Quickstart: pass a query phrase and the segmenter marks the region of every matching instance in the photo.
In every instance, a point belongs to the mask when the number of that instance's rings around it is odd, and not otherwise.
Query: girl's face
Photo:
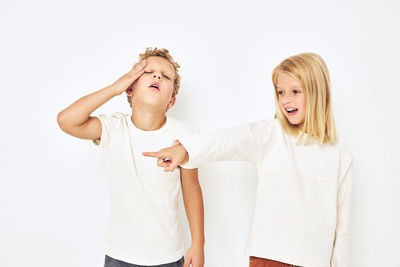
[[[279,103],[281,110],[288,120],[292,125],[297,125],[298,127],[302,127],[304,123],[306,111],[306,102],[304,90],[300,81],[294,78],[286,72],[279,72],[277,79],[277,91],[279,99]]]

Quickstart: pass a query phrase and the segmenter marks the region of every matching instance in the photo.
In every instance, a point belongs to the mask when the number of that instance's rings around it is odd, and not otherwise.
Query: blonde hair
[[[327,143],[334,144],[337,138],[336,128],[331,107],[331,98],[330,94],[331,88],[329,73],[325,62],[320,56],[314,53],[304,53],[292,56],[284,60],[273,70],[272,77],[273,83],[275,90],[276,112],[275,116],[280,122],[284,131],[293,136],[299,136],[298,143],[301,143],[304,139],[305,132],[307,136],[305,144],[316,140],[319,144]],[[279,97],[277,89],[277,77],[280,72],[285,72],[301,82],[302,86],[305,91],[306,105],[305,121],[302,129],[290,123],[282,111],[279,104]]]
[[[146,48],[145,52],[139,55],[139,62],[134,64],[134,66],[141,62],[149,57],[156,56],[161,57],[167,60],[174,68],[175,72],[174,89],[171,97],[175,97],[178,93],[180,86],[180,85],[181,78],[177,70],[181,67],[180,66],[176,61],[175,62],[167,49],[160,49],[148,47],[149,48]],[[131,96],[127,96],[127,100],[132,108]]]

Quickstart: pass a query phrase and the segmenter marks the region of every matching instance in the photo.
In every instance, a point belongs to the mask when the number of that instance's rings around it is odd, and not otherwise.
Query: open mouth
[[[286,112],[290,115],[295,115],[298,111],[298,109],[296,108],[285,108]]]
[[[148,87],[153,88],[157,90],[160,90],[160,86],[158,82],[154,82]]]

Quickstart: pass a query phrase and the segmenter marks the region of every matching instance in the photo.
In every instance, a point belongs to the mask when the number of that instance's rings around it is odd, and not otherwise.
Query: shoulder
[[[276,127],[275,122],[275,121],[270,119],[266,119],[264,120],[260,120],[251,122],[247,124],[248,127],[253,130],[260,131],[268,131]]]
[[[253,121],[246,125],[246,126],[253,136],[254,138],[262,140],[269,140],[265,138],[270,137],[276,128],[277,126],[275,121],[270,119],[266,119],[266,120]]]
[[[348,147],[344,142],[340,136],[338,136],[337,141],[335,144],[337,146],[339,153],[341,161],[346,163],[351,164],[353,160],[353,155],[351,151]]]
[[[245,136],[250,137],[252,141],[260,150],[265,151],[267,150],[266,146],[270,146],[276,139],[273,137],[277,134],[274,134],[274,128],[276,127],[273,120],[269,119],[261,120],[251,122],[244,125],[238,128],[240,132],[245,134]]]
[[[324,145],[315,144],[319,147],[318,152],[322,153],[320,158],[325,158],[326,161],[333,164],[336,163],[342,172],[348,170],[352,165],[353,161],[353,157],[352,153],[348,147],[344,142],[340,136],[338,136],[336,142],[333,144],[322,144]]]
[[[99,119],[103,126],[116,129],[121,128],[122,126],[127,124],[128,120],[130,120],[130,116],[129,114],[125,114],[121,112],[115,112],[110,115],[108,114],[102,114],[95,116]]]

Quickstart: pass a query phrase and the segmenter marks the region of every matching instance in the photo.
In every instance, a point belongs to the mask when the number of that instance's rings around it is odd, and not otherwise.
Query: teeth
[[[289,112],[296,110],[297,109],[291,108],[287,108],[286,110]]]

